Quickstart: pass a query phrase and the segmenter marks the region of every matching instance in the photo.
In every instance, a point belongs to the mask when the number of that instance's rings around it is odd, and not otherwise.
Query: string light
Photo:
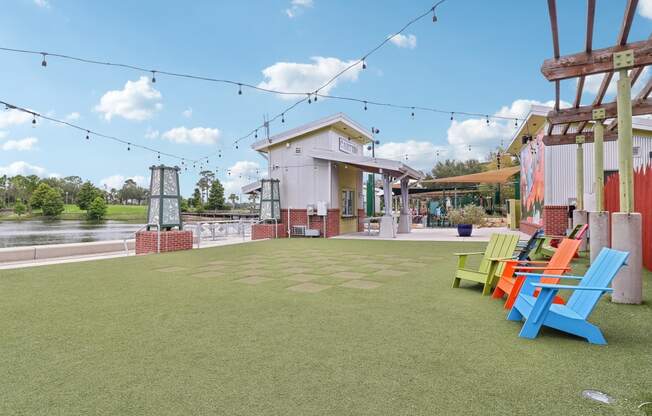
[[[47,67],[46,55],[47,55],[46,53],[42,53],[42,59],[41,66],[43,67]]]
[[[451,112],[450,119],[452,122],[454,119],[454,112]]]
[[[310,94],[306,94],[308,95],[308,104],[311,104],[312,100],[311,102],[311,95]]]
[[[242,95],[242,84],[239,83],[238,86],[239,87],[238,91],[238,95]]]
[[[412,107],[411,117],[414,118],[415,114],[414,111],[414,107]]]
[[[364,101],[364,110],[367,111],[367,103],[368,102]]]
[[[155,77],[156,71],[152,70],[154,71],[151,71],[152,75],[151,81],[152,83],[156,83],[156,79]]]
[[[37,115],[33,114],[32,124],[33,126],[36,125],[36,116]]]
[[[255,133],[254,138],[258,138],[258,129],[256,129]]]
[[[85,139],[88,140],[90,139],[89,134],[90,132],[87,130],[86,134]]]
[[[161,157],[160,154],[161,153],[157,154],[157,158],[159,161]]]
[[[364,57],[362,60],[362,69],[366,69],[367,67]]]
[[[131,149],[131,143],[129,143],[128,142],[127,151],[130,151]]]
[[[486,115],[486,124],[489,125],[490,124],[489,117],[490,116]]]
[[[281,123],[285,123],[285,120],[284,113],[282,113]]]

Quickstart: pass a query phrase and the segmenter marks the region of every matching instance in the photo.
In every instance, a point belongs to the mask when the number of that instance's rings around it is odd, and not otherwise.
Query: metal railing
[[[193,231],[193,245],[196,243],[197,248],[201,247],[202,240],[207,241],[217,241],[235,237],[240,237],[245,241],[247,237],[251,237],[251,226],[259,222],[255,220],[241,219],[239,220],[205,221],[191,222],[184,223],[184,229]]]

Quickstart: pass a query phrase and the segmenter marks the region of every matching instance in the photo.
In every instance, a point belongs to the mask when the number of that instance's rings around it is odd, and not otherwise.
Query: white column
[[[408,186],[409,178],[403,178],[400,183],[401,187],[401,207],[398,228],[398,233],[411,233],[411,217],[409,209],[409,195]]]
[[[392,214],[392,198],[391,196],[392,192],[390,178],[389,174],[383,172],[383,181],[384,203],[385,205],[384,210],[384,214],[381,218],[379,234],[379,237],[386,238],[395,238],[394,221]]]

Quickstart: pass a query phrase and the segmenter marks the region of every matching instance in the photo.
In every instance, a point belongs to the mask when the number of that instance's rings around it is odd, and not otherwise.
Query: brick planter
[[[167,252],[183,250],[188,250],[193,248],[193,236],[192,231],[174,230],[170,231],[161,231],[160,236],[160,252]],[[141,231],[136,234],[136,255],[140,254],[157,253],[158,249],[158,231]]]
[[[568,207],[564,205],[546,205],[543,209],[543,221],[544,231],[546,235],[565,235],[568,225]]]

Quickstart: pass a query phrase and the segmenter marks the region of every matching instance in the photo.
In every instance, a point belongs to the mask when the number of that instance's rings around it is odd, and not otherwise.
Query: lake
[[[8,221],[0,222],[0,248],[33,245],[72,243],[112,240],[117,240],[134,237],[134,233],[145,225],[142,224],[108,220],[100,223],[90,223],[85,221],[67,220],[46,221],[42,220],[28,220],[26,221]]]

